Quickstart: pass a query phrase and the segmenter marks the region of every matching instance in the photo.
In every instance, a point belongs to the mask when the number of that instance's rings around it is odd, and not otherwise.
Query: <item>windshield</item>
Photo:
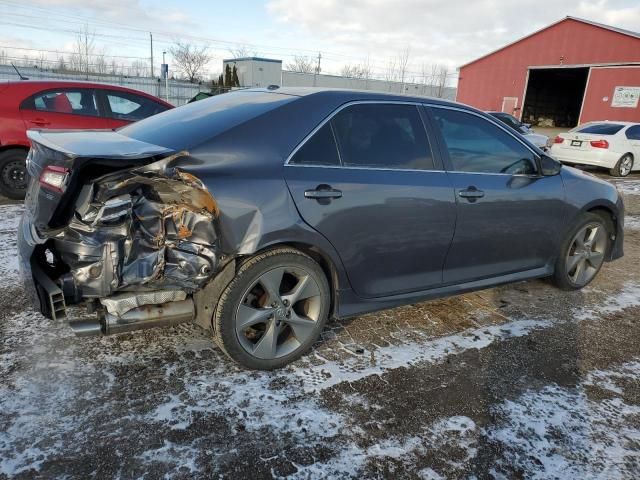
[[[190,148],[229,129],[298,98],[298,97],[269,92],[250,90],[246,90],[222,94],[179,107],[148,118],[124,127],[117,131],[121,134],[140,141],[177,150]]]
[[[522,124],[514,117],[508,114],[504,113],[492,113],[493,116],[501,121],[513,129],[520,133],[525,133],[525,131],[522,127]]]
[[[585,133],[605,135],[614,135],[621,130],[625,126],[618,124],[603,123],[599,124],[593,124],[577,130],[578,133]]]

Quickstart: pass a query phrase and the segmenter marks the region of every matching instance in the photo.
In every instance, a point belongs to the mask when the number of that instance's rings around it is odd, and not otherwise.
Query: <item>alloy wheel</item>
[[[569,280],[574,286],[583,286],[590,282],[597,273],[604,260],[605,251],[607,244],[607,235],[604,226],[600,224],[595,223],[586,225],[574,236],[569,249],[566,260],[566,269]]]
[[[292,353],[314,335],[321,312],[322,300],[318,282],[311,273],[300,267],[279,267],[270,270],[259,276],[244,293],[235,315],[236,334],[242,347],[249,354],[262,359],[275,359]]]
[[[622,159],[619,170],[621,176],[625,176],[629,174],[630,173],[633,166],[633,160],[631,156],[627,155]]]

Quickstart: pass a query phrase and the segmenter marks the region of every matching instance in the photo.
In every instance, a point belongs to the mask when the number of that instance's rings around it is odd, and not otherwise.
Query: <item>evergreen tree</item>
[[[232,71],[229,64],[228,63],[225,67],[224,78],[224,85],[228,87],[234,86],[233,85]]]
[[[235,65],[233,67],[232,73],[232,77],[233,85],[231,86],[240,87],[240,84],[237,72],[237,69]]]
[[[218,83],[216,84],[220,87],[223,87],[224,85],[224,81],[223,74],[220,74],[218,78]]]

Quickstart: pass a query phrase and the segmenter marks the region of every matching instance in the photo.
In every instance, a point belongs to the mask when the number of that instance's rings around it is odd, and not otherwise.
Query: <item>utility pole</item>
[[[150,37],[150,77],[153,78],[154,76],[154,67],[153,48],[153,37],[151,32],[149,33]]]
[[[321,51],[320,53],[319,51],[318,56],[317,66],[315,70],[314,81],[314,86],[317,86],[317,77],[320,73],[321,69]]]
[[[163,70],[162,74],[164,75],[165,79],[165,99],[168,103],[169,101],[169,89],[168,68],[168,64],[166,64],[165,56],[167,52],[163,50]]]

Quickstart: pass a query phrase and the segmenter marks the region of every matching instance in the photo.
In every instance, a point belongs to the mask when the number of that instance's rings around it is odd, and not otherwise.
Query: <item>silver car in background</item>
[[[527,138],[532,143],[543,151],[547,151],[550,147],[551,141],[547,136],[535,133],[529,124],[522,123],[517,118],[510,114],[503,112],[486,112],[496,118],[516,131]]]

